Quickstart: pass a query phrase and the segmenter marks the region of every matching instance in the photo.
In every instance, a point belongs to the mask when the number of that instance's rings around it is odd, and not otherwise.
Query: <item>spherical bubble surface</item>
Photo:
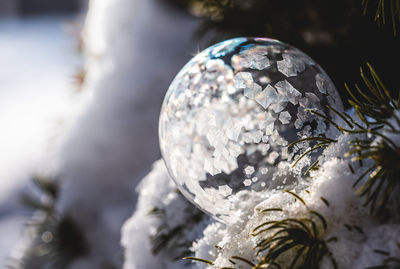
[[[197,55],[181,70],[173,81],[165,97],[160,116],[159,128],[160,146],[163,158],[171,176],[182,193],[198,207],[219,221],[226,223],[235,222],[238,215],[238,209],[234,205],[244,192],[257,192],[295,187],[299,182],[307,166],[311,165],[312,157],[303,158],[294,169],[289,169],[299,157],[312,146],[312,142],[304,142],[289,148],[288,144],[299,139],[309,137],[323,137],[334,128],[326,121],[308,110],[315,110],[329,117],[336,117],[327,107],[328,105],[338,110],[344,109],[334,85],[319,65],[304,53],[293,47],[275,40],[263,38],[234,38],[220,43],[208,48]]]

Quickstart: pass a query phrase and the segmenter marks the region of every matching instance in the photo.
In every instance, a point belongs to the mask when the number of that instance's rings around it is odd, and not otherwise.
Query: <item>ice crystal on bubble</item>
[[[318,73],[315,77],[316,81],[316,85],[318,89],[321,93],[325,94],[329,92],[332,85],[329,81],[329,77],[328,79],[324,74],[320,73]]]
[[[274,130],[274,122],[271,123],[266,127],[265,132],[266,135],[272,135]]]
[[[172,83],[166,95],[160,117],[159,134],[161,151],[169,172],[183,194],[203,210],[218,220],[226,223],[235,221],[235,214],[232,203],[236,195],[245,190],[254,191],[265,191],[287,187],[296,187],[296,180],[283,181],[284,175],[280,174],[279,170],[287,170],[291,163],[295,152],[287,148],[288,143],[303,137],[314,136],[324,136],[327,130],[332,127],[312,114],[306,109],[318,109],[326,115],[330,115],[324,105],[329,104],[341,111],[341,104],[334,86],[322,69],[307,56],[294,48],[275,40],[263,39],[240,38],[226,41],[209,48],[198,54],[181,70]],[[309,147],[306,143],[298,146]],[[305,152],[301,147],[297,152]]]
[[[307,100],[308,104],[314,104],[312,105],[319,104],[320,100],[314,93],[310,93],[308,92],[306,93],[305,94],[305,98],[301,99],[303,100]]]
[[[251,99],[256,99],[257,101],[257,97],[261,94],[262,94],[262,87],[256,83],[252,83],[251,85],[245,87],[244,90],[244,96]]]
[[[239,120],[240,121],[235,120],[232,118],[228,118],[225,124],[224,128],[226,131],[227,138],[234,141],[238,141],[241,130],[243,126],[243,123]]]
[[[263,174],[264,175],[268,173],[268,168],[266,167],[264,167],[260,169],[261,174]]]
[[[235,68],[236,69],[252,69],[263,70],[269,67],[270,65],[270,61],[267,56],[268,52],[268,51],[264,49],[259,47],[254,47],[256,48],[251,48],[242,52],[242,53],[238,55],[234,55],[232,58],[232,64]]]
[[[267,158],[267,162],[271,164],[274,164],[276,160],[279,156],[279,153],[275,151],[271,152]]]
[[[283,96],[290,102],[294,105],[297,105],[299,101],[302,96],[302,94],[297,90],[288,82],[285,79],[284,81],[280,81],[274,85],[280,95]]]
[[[260,130],[256,131],[253,135],[253,139],[254,143],[260,143],[262,139],[263,135],[263,132]]]
[[[253,166],[248,166],[244,169],[244,173],[247,175],[251,175],[253,174],[255,170]]]
[[[262,54],[263,53],[247,53],[240,56],[238,57],[242,58],[239,60],[242,61],[242,65],[244,68],[248,68],[253,69],[262,70],[270,66],[270,62],[267,56]]]
[[[283,52],[282,56],[283,60],[277,62],[278,70],[282,73],[288,77],[292,77],[295,76],[299,73],[303,72],[305,69],[305,65],[302,59],[293,55],[288,54]]]
[[[277,103],[275,102],[279,101],[280,97],[275,89],[270,85],[268,85],[264,90],[257,95],[256,95],[254,99],[265,109],[269,107],[272,103]]]
[[[221,195],[226,196],[228,196],[232,194],[232,190],[229,186],[225,185],[221,186],[218,187],[220,188],[218,188]]]
[[[216,168],[215,168],[213,164],[214,164],[210,159],[206,159],[204,162],[204,167],[205,171],[211,175],[215,175],[221,173],[221,170]]]
[[[263,143],[259,145],[258,148],[261,153],[261,154],[266,155],[269,149],[270,149],[270,145],[268,144]]]
[[[308,125],[304,127],[301,131],[297,132],[298,137],[303,138],[310,137],[311,133],[311,126]]]
[[[248,179],[247,179],[243,181],[244,186],[250,186],[252,184],[252,180]]]
[[[276,103],[272,105],[271,104],[271,109],[276,113],[278,113],[282,111],[286,108],[287,102],[285,101],[287,100],[283,101],[280,103]]]
[[[242,89],[248,87],[252,84],[253,84],[253,79],[251,73],[247,72],[240,72],[236,74],[234,78],[234,86],[239,89]]]
[[[280,120],[282,124],[288,124],[290,122],[291,118],[291,116],[289,112],[287,111],[283,111],[285,112],[281,112],[279,116],[279,120]]]

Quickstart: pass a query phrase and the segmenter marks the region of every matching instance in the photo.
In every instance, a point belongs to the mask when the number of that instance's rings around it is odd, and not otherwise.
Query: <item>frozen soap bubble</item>
[[[334,128],[327,122],[306,110],[311,108],[333,118],[326,105],[342,110],[341,100],[332,82],[319,65],[306,55],[297,49],[278,41],[264,38],[234,38],[220,43],[208,48],[197,55],[180,71],[172,83],[165,97],[160,116],[159,129],[160,144],[162,155],[171,176],[182,193],[198,207],[218,220],[228,224],[234,222],[238,214],[237,208],[233,206],[235,195],[245,192],[256,192],[295,187],[301,178],[301,174],[311,161],[306,158],[294,169],[289,169],[294,161],[309,148],[310,144],[306,142],[289,149],[287,144],[305,137],[319,136],[323,137]]]

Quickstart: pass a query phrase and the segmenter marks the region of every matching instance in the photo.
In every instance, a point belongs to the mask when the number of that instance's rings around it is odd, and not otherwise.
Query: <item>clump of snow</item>
[[[360,255],[355,263],[357,266],[353,268],[366,268],[370,266],[377,266],[382,265],[382,260],[389,257],[400,257],[400,224],[382,224],[374,227],[366,231],[368,234],[367,240],[365,241],[360,250]],[[386,252],[388,254],[383,254]]]
[[[186,251],[190,247],[191,242],[198,238],[205,226],[207,220],[195,222],[192,226],[188,223],[193,220],[194,215],[200,214],[198,210],[191,205],[184,197],[177,192],[175,185],[169,176],[163,161],[161,159],[154,164],[153,169],[143,180],[137,188],[139,195],[137,209],[132,217],[126,222],[122,228],[122,244],[125,248],[125,262],[124,269],[147,268],[145,269],[168,268],[174,269],[183,268],[187,268],[188,263],[180,259],[175,260],[177,256],[181,258],[179,251]],[[169,245],[165,246],[165,250],[157,254],[152,252],[154,244],[150,239],[159,233],[168,232],[183,226],[187,227],[185,231],[176,238],[170,238]],[[189,242],[187,249],[179,247]]]

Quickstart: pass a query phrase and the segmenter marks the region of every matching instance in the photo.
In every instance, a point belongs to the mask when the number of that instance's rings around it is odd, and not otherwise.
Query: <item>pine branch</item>
[[[39,192],[41,197],[35,197],[30,194],[26,193],[22,194],[21,198],[21,202],[26,206],[32,208],[32,209],[46,212],[48,214],[52,214],[54,210],[54,205],[55,201],[58,197],[58,193],[59,193],[57,181],[55,178],[49,178],[37,175],[32,177],[32,182],[34,186]],[[44,197],[46,199],[40,199]]]
[[[37,176],[33,178],[34,184],[40,193],[40,197],[35,197],[25,194],[22,198],[22,202],[26,205],[42,213],[35,217],[28,223],[27,228],[33,235],[32,239],[21,260],[14,260],[10,261],[9,268],[16,269],[46,269],[55,268],[60,269],[67,268],[72,261],[77,258],[87,254],[88,250],[88,246],[85,238],[82,232],[73,219],[65,215],[61,217],[55,208],[55,204],[58,198],[58,185],[56,180],[44,177]]]
[[[373,67],[368,62],[367,65],[369,72],[369,76],[367,76],[362,68],[360,68],[360,73],[364,83],[364,87],[360,89],[359,85],[355,84],[356,91],[353,91],[345,84],[346,89],[352,98],[348,102],[353,106],[356,111],[357,115],[366,126],[375,126],[385,124],[392,128],[394,128],[387,121],[388,118],[395,117],[394,112],[395,109],[399,109],[399,101],[392,97]],[[398,118],[398,125],[400,122]]]
[[[353,186],[361,185],[356,192],[361,196],[366,198],[365,205],[370,207],[370,212],[374,213],[377,208],[377,214],[382,214],[393,192],[399,185],[400,181],[398,177],[400,170],[400,148],[390,139],[386,135],[376,131],[379,129],[386,129],[391,131],[400,135],[400,121],[394,112],[399,109],[399,101],[392,97],[380,78],[370,64],[367,64],[370,75],[368,78],[361,67],[361,76],[364,82],[366,88],[362,91],[357,84],[355,85],[356,91],[351,91],[346,84],[346,88],[353,99],[348,101],[354,107],[359,118],[365,125],[365,127],[359,126],[357,127],[360,132],[371,133],[382,139],[378,143],[374,143],[374,137],[364,140],[355,139],[350,142],[350,151],[345,155],[354,156],[351,161],[364,161],[368,159],[373,160],[373,165],[367,168],[355,182]],[[392,124],[387,120],[394,117],[396,124]],[[361,97],[356,96],[357,92]],[[363,181],[366,176],[368,178]]]
[[[361,142],[352,141],[351,148],[353,149],[349,155],[353,152],[355,152],[359,155],[352,158],[353,161],[369,159],[373,160],[374,164],[365,171],[356,181],[353,186],[357,187],[361,181],[361,185],[356,192],[362,197],[366,197],[365,206],[370,206],[370,212],[373,213],[377,210],[378,215],[382,215],[387,204],[393,192],[399,184],[400,162],[400,149],[396,150],[383,141],[376,146],[372,146],[369,142],[365,147]],[[367,180],[363,181],[361,180],[367,176]]]
[[[338,240],[334,237],[327,240],[323,238],[327,228],[327,223],[324,217],[316,211],[308,210],[309,217],[305,218],[287,218],[279,220],[262,223],[253,230],[252,235],[257,236],[268,234],[261,239],[255,248],[257,255],[263,254],[261,259],[254,268],[265,268],[266,265],[274,264],[278,264],[280,269],[281,265],[278,261],[281,256],[290,253],[289,256],[285,256],[285,263],[289,262],[287,257],[291,257],[289,269],[300,268],[307,268],[314,269],[319,268],[319,265],[324,256],[329,256],[333,267],[337,269],[337,265],[328,248],[327,243]],[[293,192],[285,191],[288,193],[307,207],[303,199]],[[325,199],[327,207],[330,203]]]
[[[205,16],[209,18],[213,21],[221,21],[224,17],[224,11],[228,8],[232,8],[233,4],[233,0],[206,0],[202,1],[192,0],[188,0],[189,4],[188,5],[192,13],[199,17]]]
[[[305,218],[287,218],[269,221],[262,223],[253,229],[251,235],[260,239],[255,248],[254,259],[258,262],[256,263],[240,256],[232,256],[229,260],[233,265],[233,267],[224,267],[218,269],[238,268],[235,261],[240,261],[254,269],[265,268],[283,268],[293,269],[297,268],[304,269],[318,269],[321,261],[326,255],[331,261],[333,268],[337,268],[336,262],[328,248],[328,243],[338,240],[334,236],[326,240],[324,238],[328,225],[325,219],[320,213],[308,209],[309,216]],[[214,262],[209,260],[192,257],[186,257],[186,259],[204,263],[215,266]],[[290,191],[284,191],[307,207],[305,201],[298,195]],[[271,208],[260,211],[260,213],[268,213],[274,211],[283,211],[279,208]],[[329,207],[329,202],[322,198],[325,204]],[[291,265],[288,267],[283,267],[282,263]]]
[[[293,147],[300,143],[307,141],[316,142],[316,144],[307,150],[298,157],[292,165],[293,169],[303,158],[320,149],[324,149],[328,147],[331,143],[334,143],[338,141],[336,140],[324,137],[310,137],[308,138],[303,138],[293,142],[287,146],[289,147]],[[308,168],[304,174],[305,175],[311,170],[315,169],[315,168],[318,164],[318,160],[317,160]]]
[[[400,0],[373,0],[374,2],[372,4],[376,10],[376,12],[374,18],[374,19],[380,27],[381,26],[386,24],[386,20],[388,16],[387,13],[389,9],[390,14],[389,17],[391,20],[394,35],[396,36],[398,29],[397,30],[397,25],[400,21]],[[364,7],[364,15],[366,15],[371,1],[369,0],[362,0],[362,4]]]
[[[357,122],[344,112],[340,112],[329,106],[328,107],[331,111],[342,119],[345,125],[343,126],[326,116],[315,110],[307,110],[311,113],[323,119],[335,127],[338,131],[352,135],[367,134],[370,136],[365,140],[361,140],[357,137],[349,142],[350,149],[345,156],[348,157],[353,156],[352,161],[358,161],[361,165],[368,159],[373,161],[373,165],[367,168],[355,182],[353,186],[358,188],[357,193],[366,200],[364,205],[370,207],[371,214],[375,213],[382,214],[394,190],[400,186],[400,181],[398,177],[400,173],[400,148],[388,137],[381,131],[384,130],[400,135],[400,120],[394,111],[400,111],[400,97],[395,98],[391,96],[389,91],[371,65],[367,64],[369,74],[367,75],[361,67],[360,73],[364,83],[364,87],[355,84],[355,90],[351,90],[346,83],[345,86],[352,99],[348,100],[355,110],[356,114],[361,122],[361,124]],[[329,138],[311,137],[293,142],[288,146],[294,146],[299,143],[306,141],[312,141],[318,143],[305,152],[294,162],[293,167],[305,156],[320,148],[325,148],[338,141]],[[389,122],[389,119],[394,119],[396,124]],[[376,142],[375,137],[380,137],[380,141]],[[350,164],[349,164],[350,170],[355,171]],[[314,164],[308,169],[315,169]]]

